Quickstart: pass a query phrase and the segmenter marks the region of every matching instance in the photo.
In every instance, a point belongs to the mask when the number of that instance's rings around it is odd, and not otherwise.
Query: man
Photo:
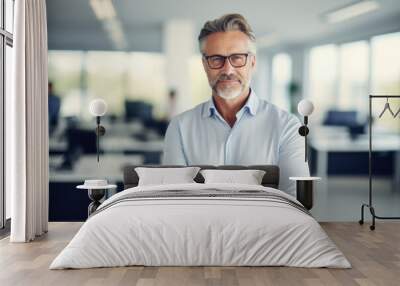
[[[289,176],[309,176],[308,166],[304,161],[304,141],[298,133],[300,122],[296,117],[257,97],[255,93],[250,87],[250,82],[256,63],[255,37],[249,25],[242,15],[235,14],[229,14],[212,21],[206,22],[198,37],[201,51],[203,55],[202,61],[212,92],[211,99],[173,118],[170,123],[166,132],[163,159],[163,164],[195,165],[200,164],[223,165],[240,165],[269,164],[280,165],[280,189],[295,196],[295,183],[289,180]]]
[[[50,82],[48,84],[48,108],[49,116],[48,114],[49,126],[49,131],[50,135],[54,132],[57,127],[59,119],[59,117],[61,102],[60,98],[54,93],[53,84],[54,83]]]

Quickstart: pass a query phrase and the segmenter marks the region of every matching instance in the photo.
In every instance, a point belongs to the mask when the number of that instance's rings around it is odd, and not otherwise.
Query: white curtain
[[[15,0],[14,45],[13,49],[14,57],[12,96],[6,99],[6,164],[7,168],[6,179],[6,185],[11,191],[11,231],[10,242],[26,242],[30,241],[46,232],[48,228],[48,131],[47,48],[47,28],[45,0]]]

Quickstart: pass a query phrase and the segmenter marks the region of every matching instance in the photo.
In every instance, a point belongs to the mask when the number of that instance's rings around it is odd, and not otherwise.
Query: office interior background
[[[109,0],[48,0],[47,5],[48,28],[49,106],[50,176],[49,221],[77,221],[86,219],[89,200],[86,192],[74,188],[86,179],[101,177],[118,185],[117,191],[122,191],[122,168],[128,164],[160,164],[165,131],[171,117],[211,98],[211,92],[203,68],[197,42],[197,36],[204,22],[227,13],[239,13],[246,16],[257,37],[257,70],[251,85],[259,97],[297,115],[297,103],[304,98],[311,99],[316,108],[310,119],[310,167],[312,174],[323,178],[315,185],[315,203],[311,212],[320,221],[358,221],[361,204],[368,199],[368,128],[369,94],[400,95],[400,2],[395,0],[359,1],[346,0],[266,1],[217,1],[151,0],[147,1]],[[373,146],[374,200],[380,215],[398,215],[400,211],[400,114],[395,118],[388,113],[379,118],[387,99],[378,99],[373,101]],[[100,140],[101,161],[97,164],[96,149],[95,119],[89,112],[90,100],[101,97],[107,102],[108,111],[101,121],[107,132]],[[7,75],[11,66],[12,32],[12,20],[6,16],[1,48],[5,50],[3,80],[7,84]],[[10,217],[10,197],[4,189],[6,219]],[[389,99],[392,111],[400,110],[400,99]],[[5,0],[4,14],[12,15],[12,0]],[[363,2],[355,8],[341,9],[358,2]],[[9,92],[5,83],[5,96]]]

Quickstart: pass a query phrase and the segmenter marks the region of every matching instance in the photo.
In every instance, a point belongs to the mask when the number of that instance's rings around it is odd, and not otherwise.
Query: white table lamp
[[[92,115],[96,117],[96,121],[97,125],[96,130],[96,140],[97,158],[98,163],[99,161],[99,137],[104,135],[106,130],[105,129],[101,124],[100,126],[100,118],[105,115],[107,110],[107,106],[106,102],[102,99],[98,98],[91,101],[89,106],[89,110]]]
[[[307,141],[307,136],[309,132],[309,130],[307,126],[308,122],[308,116],[311,115],[314,110],[314,106],[312,102],[310,100],[304,99],[299,102],[298,107],[298,113],[304,117],[304,121],[303,126],[300,127],[298,131],[300,135],[305,137],[305,162],[309,161],[308,160],[308,153],[307,148],[308,150]]]

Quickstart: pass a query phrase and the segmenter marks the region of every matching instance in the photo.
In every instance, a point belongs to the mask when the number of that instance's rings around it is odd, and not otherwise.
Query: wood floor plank
[[[349,223],[321,223],[323,228],[351,262],[353,269],[317,269],[286,267],[145,267],[141,266],[71,270],[64,270],[50,271],[48,267],[57,254],[64,248],[80,227],[82,223],[50,223],[50,232],[31,243],[11,243],[6,239],[0,241],[0,286],[30,285],[51,285],[64,286],[83,285],[88,286],[97,285],[176,286],[186,285],[201,286],[218,286],[222,285],[235,286],[300,285],[311,286],[330,285],[392,286],[399,286],[400,260],[400,222],[385,222],[379,223],[375,231],[370,231],[367,225],[360,226],[356,223]]]

